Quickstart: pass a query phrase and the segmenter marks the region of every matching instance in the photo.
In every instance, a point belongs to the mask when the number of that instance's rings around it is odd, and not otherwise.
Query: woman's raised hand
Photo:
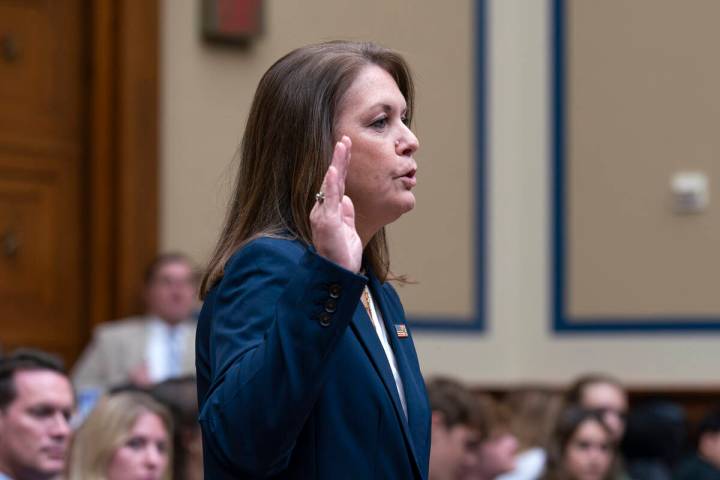
[[[343,136],[340,142],[335,145],[332,161],[325,175],[321,189],[322,193],[316,202],[310,214],[310,220],[312,231],[313,243],[318,253],[348,270],[358,272],[361,267],[363,246],[355,227],[355,213],[353,204],[350,198],[344,194],[346,177],[350,160],[352,143],[349,137]]]

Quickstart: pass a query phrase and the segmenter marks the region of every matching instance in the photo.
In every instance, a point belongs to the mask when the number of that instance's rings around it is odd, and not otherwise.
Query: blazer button
[[[331,298],[326,301],[324,307],[325,312],[329,313],[333,313],[335,312],[337,308],[337,301]]]
[[[329,296],[334,299],[340,298],[339,297],[342,290],[342,289],[341,285],[337,284],[331,284],[329,288]]]
[[[324,327],[328,327],[331,323],[332,317],[329,313],[325,312],[322,312],[319,316],[319,321],[320,325]]]

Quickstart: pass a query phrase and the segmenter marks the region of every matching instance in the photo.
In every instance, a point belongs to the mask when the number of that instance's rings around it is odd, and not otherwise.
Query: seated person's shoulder
[[[129,317],[108,322],[102,323],[95,328],[94,334],[96,338],[104,340],[111,340],[119,338],[124,338],[129,335],[144,329],[149,319],[144,316],[136,316],[134,317]]]

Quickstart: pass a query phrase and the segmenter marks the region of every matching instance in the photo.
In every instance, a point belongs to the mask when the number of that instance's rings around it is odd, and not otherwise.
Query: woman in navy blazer
[[[399,299],[392,285],[384,227],[414,207],[417,139],[409,128],[413,104],[413,84],[407,65],[399,54],[371,43],[332,42],[299,48],[277,61],[260,80],[241,145],[240,167],[225,224],[202,284],[204,301],[197,332],[197,373],[206,478],[391,479],[427,479],[430,442],[430,410],[410,331]]]

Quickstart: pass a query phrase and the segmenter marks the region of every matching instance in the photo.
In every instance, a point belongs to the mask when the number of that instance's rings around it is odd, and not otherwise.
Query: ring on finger
[[[318,203],[321,204],[324,202],[325,198],[325,193],[322,191],[320,191],[315,194],[315,198]]]

